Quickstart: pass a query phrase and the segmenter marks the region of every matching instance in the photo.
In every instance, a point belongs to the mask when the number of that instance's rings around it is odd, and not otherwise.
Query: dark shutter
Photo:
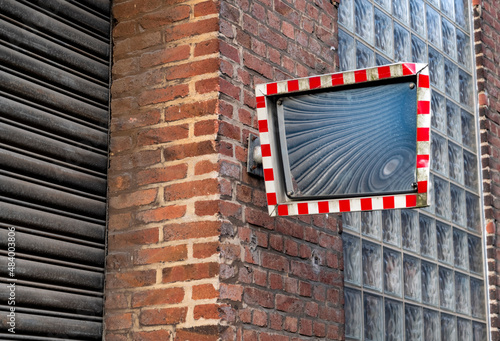
[[[101,340],[102,332],[106,208],[106,177],[107,171],[110,38],[110,0],[0,0],[0,315],[0,339],[47,340],[67,339],[84,340]],[[9,276],[7,239],[11,227],[15,229],[15,334],[9,333],[6,316],[9,311],[9,284],[14,282]]]

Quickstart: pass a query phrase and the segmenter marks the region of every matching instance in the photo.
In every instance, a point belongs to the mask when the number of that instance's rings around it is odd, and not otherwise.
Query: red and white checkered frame
[[[430,159],[430,101],[431,97],[430,84],[427,64],[405,63],[389,65],[344,72],[256,85],[256,100],[265,184],[267,195],[268,209],[270,216],[281,216],[378,210],[387,209],[423,207],[428,206],[428,187]],[[272,120],[269,96],[319,89],[325,89],[343,85],[374,81],[413,75],[417,75],[417,146],[416,177],[418,185],[418,189],[416,193],[381,196],[372,196],[340,199],[293,201],[286,196],[284,181],[279,168],[278,138]]]

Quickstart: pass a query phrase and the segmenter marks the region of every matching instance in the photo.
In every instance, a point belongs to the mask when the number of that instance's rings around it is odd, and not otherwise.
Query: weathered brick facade
[[[263,179],[250,176],[246,172],[247,140],[249,133],[256,133],[254,86],[267,81],[336,71],[336,8],[331,2],[297,0],[292,2],[270,1],[114,1],[113,12],[115,20],[113,64],[111,150],[109,181],[109,228],[106,288],[105,340],[215,340],[220,337],[227,340],[307,340],[343,338],[342,283],[342,256],[338,217],[321,215],[298,219],[270,218],[267,212]]]
[[[499,99],[500,79],[500,5],[499,1],[483,0],[474,0],[474,17],[476,62],[477,68],[479,113],[481,134],[482,171],[484,196],[487,252],[491,326],[492,332],[492,340],[500,340],[499,302],[500,296],[500,282],[498,276],[500,269],[500,238],[500,113],[500,103]]]

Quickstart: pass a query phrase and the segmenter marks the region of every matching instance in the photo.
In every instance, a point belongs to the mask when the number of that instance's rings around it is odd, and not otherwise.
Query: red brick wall
[[[220,8],[220,51],[221,55],[220,102],[219,106],[220,118],[219,140],[221,145],[221,199],[220,212],[222,221],[221,244],[220,302],[223,306],[223,324],[230,326],[224,331],[223,340],[261,341],[328,340],[343,339],[343,310],[342,243],[339,235],[340,221],[337,216],[316,215],[297,219],[268,217],[263,179],[250,176],[246,172],[247,142],[248,134],[257,132],[254,91],[255,85],[264,82],[336,71],[337,24],[336,7],[328,1],[300,0],[283,1],[277,0],[222,0]]]
[[[267,81],[336,71],[336,8],[331,2],[319,0],[270,1],[224,0],[117,0],[113,2],[114,26],[111,144],[109,179],[109,228],[106,285],[105,340],[231,340],[343,340],[343,318],[342,244],[339,236],[340,220],[336,215],[321,215],[299,218],[270,218],[267,212],[263,179],[250,176],[246,173],[247,139],[250,132],[256,133],[254,85]]]
[[[475,43],[479,99],[479,111],[481,135],[482,169],[487,239],[488,271],[490,303],[490,312],[492,328],[492,340],[500,340],[500,322],[498,318],[499,313],[500,285],[499,277],[500,267],[500,250],[499,246],[500,226],[500,102],[499,98],[500,80],[500,3],[496,0],[473,0],[474,7]]]
[[[217,339],[219,318],[217,302],[219,266],[218,242],[221,224],[216,214],[220,190],[218,179],[218,146],[216,139],[218,128],[218,93],[217,88],[219,64],[218,41],[218,3],[213,1],[116,0],[113,4],[113,14],[116,21],[113,32],[114,43],[112,77],[112,102],[111,141],[109,180],[109,223],[105,311],[105,340],[210,340]]]

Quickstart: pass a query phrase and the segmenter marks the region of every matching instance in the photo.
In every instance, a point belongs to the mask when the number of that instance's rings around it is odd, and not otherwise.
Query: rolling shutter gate
[[[100,340],[102,336],[106,206],[106,174],[107,170],[110,34],[110,0],[0,0],[0,315],[0,339],[19,340]],[[8,270],[7,241],[9,227],[15,227],[16,249],[15,334],[9,333],[6,316],[10,307],[7,303],[9,294],[8,284],[13,282]]]

